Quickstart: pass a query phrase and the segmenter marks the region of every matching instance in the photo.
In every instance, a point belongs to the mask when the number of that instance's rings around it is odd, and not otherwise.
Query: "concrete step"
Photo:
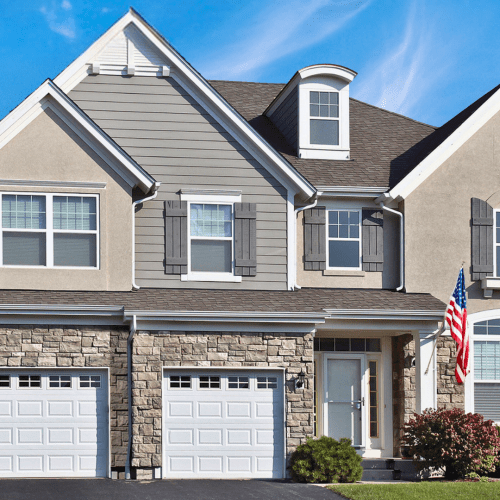
[[[361,480],[364,481],[370,481],[374,482],[379,481],[389,481],[393,479],[393,471],[384,469],[364,469]]]
[[[363,472],[362,481],[383,481],[394,480],[396,473],[392,471],[400,471],[400,480],[405,481],[418,481],[420,478],[416,470],[412,460],[406,460],[398,458],[391,459],[385,458],[379,458],[377,459],[364,459],[361,464],[364,470]],[[394,461],[391,469],[387,468],[391,465],[387,460]]]

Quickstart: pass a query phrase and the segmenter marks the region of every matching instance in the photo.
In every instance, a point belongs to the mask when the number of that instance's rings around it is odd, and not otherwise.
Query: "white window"
[[[309,91],[310,109],[310,145],[317,145],[338,146],[340,143],[340,127],[339,104],[339,92],[331,92]]]
[[[80,375],[79,380],[79,387],[82,388],[100,388],[101,386],[101,376],[99,375]]]
[[[480,322],[474,324],[474,411],[482,414],[485,418],[500,422],[500,319],[493,319]]]
[[[328,217],[327,246],[328,269],[361,269],[361,233],[360,229],[361,215],[361,210],[340,210],[328,210]]]
[[[190,256],[189,263],[190,271],[196,273],[233,273],[233,204],[228,204],[189,203],[189,244]]]
[[[97,196],[86,196],[74,195],[3,193],[1,205],[1,225],[0,252],[3,266],[21,266],[98,268],[98,251],[99,245],[98,222],[98,203]]]

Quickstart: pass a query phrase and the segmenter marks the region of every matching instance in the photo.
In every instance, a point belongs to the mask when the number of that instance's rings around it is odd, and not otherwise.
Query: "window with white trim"
[[[310,145],[317,145],[338,146],[340,143],[340,126],[339,103],[339,92],[331,92],[309,91],[310,109]]]
[[[189,259],[188,264],[190,273],[225,273],[232,274],[233,270],[233,204],[198,203],[189,202]]]
[[[328,210],[327,253],[327,264],[329,269],[344,269],[361,270],[361,210]]]
[[[2,193],[0,208],[1,213],[0,224],[1,236],[0,240],[1,262],[3,266],[32,266],[53,268],[55,267],[98,268],[99,246],[98,217],[98,197],[94,195],[71,195],[24,193]]]
[[[490,319],[490,320],[474,323],[474,411],[482,414],[485,418],[500,422],[500,319]]]

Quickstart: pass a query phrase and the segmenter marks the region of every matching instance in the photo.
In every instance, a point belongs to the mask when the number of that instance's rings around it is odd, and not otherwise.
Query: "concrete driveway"
[[[341,500],[341,497],[326,489],[315,485],[298,484],[285,481],[231,480],[174,480],[152,481],[114,481],[107,479],[5,479],[0,481],[0,500],[96,500],[100,499],[111,500],[245,500],[249,499],[264,500]]]

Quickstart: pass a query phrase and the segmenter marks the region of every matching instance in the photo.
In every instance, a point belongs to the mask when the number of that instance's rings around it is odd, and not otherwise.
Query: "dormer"
[[[357,73],[345,67],[329,64],[323,64],[306,67],[297,72],[267,109],[264,114],[274,123],[283,134],[287,140],[295,149],[299,158],[310,159],[350,160],[349,117],[349,85]]]

